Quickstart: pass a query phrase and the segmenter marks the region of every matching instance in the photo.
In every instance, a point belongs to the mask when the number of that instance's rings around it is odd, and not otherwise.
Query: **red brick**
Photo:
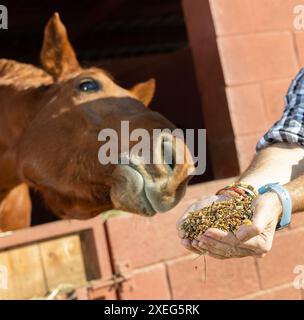
[[[133,215],[122,216],[109,219],[106,224],[109,236],[110,244],[114,260],[114,264],[118,266],[127,262],[131,263],[133,268],[136,268],[151,264],[168,259],[181,256],[190,253],[180,244],[180,240],[177,235],[176,226],[176,222],[189,206],[199,198],[208,196],[213,194],[219,189],[231,182],[233,178],[230,179],[220,180],[208,183],[204,183],[189,187],[183,200],[178,206],[167,213],[163,214],[159,214],[151,218]]]
[[[264,288],[270,288],[280,284],[292,282],[296,276],[293,272],[296,265],[304,265],[304,231],[300,230],[286,231],[280,235],[278,233],[274,241],[272,250],[262,259],[257,259],[262,286]]]
[[[294,28],[293,23],[295,16],[293,12],[294,5],[300,4],[298,0],[213,0],[209,0],[216,29],[218,35],[227,35],[241,33],[282,30],[291,30]]]
[[[256,145],[260,138],[262,137],[265,132],[261,131],[260,133],[256,133],[248,135],[240,136],[235,139],[237,151],[239,162],[241,172],[245,170],[248,166],[252,160],[255,154],[256,150]]]
[[[281,80],[264,83],[262,86],[262,89],[265,107],[267,126],[269,128],[277,121],[281,118],[284,108],[284,98],[291,83],[291,78],[287,80]]]
[[[297,49],[298,58],[300,67],[304,67],[304,31],[300,31],[302,32],[295,32],[295,38]]]
[[[183,201],[185,206],[188,207],[193,201],[193,199],[197,199],[201,197],[205,197],[211,194],[215,194],[215,192],[219,190],[222,186],[225,186],[230,183],[236,179],[236,177],[225,178],[227,179],[216,180],[212,181],[194,185],[190,186],[187,191],[185,197]]]
[[[295,16],[293,12],[294,5],[295,6],[302,3],[298,0],[253,0],[253,13],[255,21],[255,28],[258,32],[262,31],[285,30],[291,30],[294,28],[293,23]]]
[[[117,291],[114,286],[110,285],[109,287],[105,287],[103,281],[101,280],[99,281],[95,281],[87,290],[88,299],[91,300],[117,300],[118,298]]]
[[[173,299],[228,299],[243,295],[259,290],[258,278],[253,258],[249,258],[226,260],[219,260],[207,257],[207,274],[206,281],[204,281],[204,263],[203,258],[196,259],[192,256],[188,257],[190,258],[167,262],[169,276]]]
[[[167,280],[166,274],[166,270],[164,265],[154,265],[154,266],[141,270],[137,270],[133,272],[131,277],[131,281],[127,281],[123,283],[121,290],[121,298],[127,300],[131,299],[134,300],[157,300],[155,299],[164,300],[170,299],[170,292]]]
[[[140,267],[174,257],[176,257],[187,254],[187,252],[181,245],[177,235],[176,226],[175,228],[176,222],[183,212],[181,211],[174,214],[165,214],[150,218],[132,215],[124,217],[120,217],[111,219],[107,222],[110,238],[110,242],[116,266],[126,262],[131,262],[134,268]]]
[[[298,70],[297,62],[291,34],[288,32],[280,32],[282,33],[260,34],[256,34],[219,38],[218,45],[220,54],[226,83],[229,87],[231,85],[244,84],[250,82],[255,82],[293,77]]]
[[[272,290],[257,296],[253,299],[258,300],[302,300],[301,291],[301,290],[296,289],[291,286],[291,287],[284,288],[280,289],[272,289]]]
[[[209,1],[211,9],[217,35],[225,35],[239,33],[246,33],[254,31],[254,17],[252,13],[253,7],[252,0],[213,0]]]
[[[266,125],[264,108],[262,95],[259,85],[244,85],[246,86],[231,87],[226,89],[230,114],[234,131],[234,135],[236,136],[253,133],[258,133],[262,131],[266,130]]]
[[[303,227],[304,225],[304,214],[302,211],[301,213],[297,213],[292,215],[292,218],[290,228],[293,229],[300,227]]]
[[[79,287],[81,288],[76,288],[75,290],[75,294],[77,298],[77,300],[88,300],[89,298],[88,293],[88,289],[85,287]]]

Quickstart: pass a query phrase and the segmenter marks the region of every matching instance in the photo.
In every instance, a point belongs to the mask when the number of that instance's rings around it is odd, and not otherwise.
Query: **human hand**
[[[253,216],[251,225],[242,225],[236,234],[225,232],[221,230],[213,228],[208,229],[195,243],[195,249],[201,252],[208,252],[209,255],[219,259],[237,258],[249,256],[264,257],[271,249],[276,227],[282,211],[282,208],[280,200],[276,193],[270,192],[263,195],[259,195],[253,202]]]

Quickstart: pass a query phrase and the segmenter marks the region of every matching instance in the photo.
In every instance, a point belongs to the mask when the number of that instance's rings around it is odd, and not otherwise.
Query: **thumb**
[[[262,201],[259,201],[262,199],[257,198],[253,203],[253,212],[252,223],[249,225],[245,225],[245,224],[240,227],[236,234],[237,239],[243,242],[244,242],[252,238],[261,234],[268,224],[269,222],[269,217],[267,214],[267,208],[264,206]]]

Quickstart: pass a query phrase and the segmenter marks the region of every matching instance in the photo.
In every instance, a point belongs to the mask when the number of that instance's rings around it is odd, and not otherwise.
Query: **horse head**
[[[40,94],[29,103],[40,105],[37,113],[24,132],[17,147],[18,174],[23,182],[40,191],[49,207],[60,217],[67,218],[88,219],[112,207],[148,216],[167,211],[177,204],[183,196],[193,165],[189,151],[182,140],[167,133],[162,133],[152,140],[154,129],[175,129],[174,125],[161,115],[147,108],[155,92],[155,81],[152,79],[139,84],[128,90],[118,85],[106,71],[95,67],[85,68],[81,67],[58,14],[56,12],[46,25],[41,53],[42,68],[51,76],[52,81],[40,88]],[[149,134],[149,152],[162,159],[165,151],[171,152],[174,160],[184,152],[182,163],[161,161],[157,163],[145,163],[124,152],[125,147],[122,135],[121,122],[128,123],[130,131],[141,128]],[[109,129],[117,132],[118,141],[117,145],[118,163],[101,164],[98,158],[101,146],[108,142],[98,139],[101,131]],[[129,148],[135,146],[135,141],[129,141]]]

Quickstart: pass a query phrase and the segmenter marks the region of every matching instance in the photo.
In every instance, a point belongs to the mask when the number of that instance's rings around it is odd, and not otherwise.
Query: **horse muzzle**
[[[163,155],[167,148],[173,148],[172,144],[162,137],[160,143],[155,151],[161,160],[159,164],[147,164],[141,159],[122,154],[120,155],[121,163],[116,168],[113,173],[114,183],[111,189],[111,199],[115,208],[122,210],[147,216],[152,216],[157,213],[166,212],[176,206],[182,198],[185,192],[188,183],[191,178],[191,172],[193,172],[193,162],[185,145],[178,150],[187,151],[187,161],[180,163],[175,163],[177,149],[174,148],[173,153],[174,157],[173,162],[168,163]]]

